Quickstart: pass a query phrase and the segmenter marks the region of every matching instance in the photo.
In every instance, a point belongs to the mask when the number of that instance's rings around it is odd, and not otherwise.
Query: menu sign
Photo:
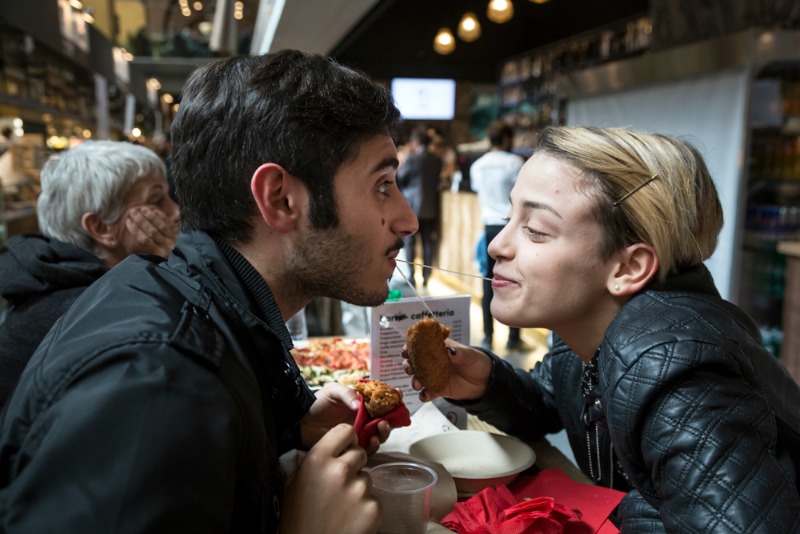
[[[370,377],[391,384],[403,392],[405,403],[411,413],[415,412],[422,404],[412,387],[410,377],[404,372],[401,351],[406,339],[406,332],[410,326],[427,316],[432,316],[451,330],[449,338],[461,343],[469,344],[470,336],[470,295],[456,295],[444,297],[422,297],[423,303],[420,298],[414,297],[391,301],[371,309],[370,326],[370,343],[371,347],[370,364]]]

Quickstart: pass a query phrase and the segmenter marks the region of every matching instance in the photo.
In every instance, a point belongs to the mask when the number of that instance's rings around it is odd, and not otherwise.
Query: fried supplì
[[[406,346],[409,362],[414,371],[416,377],[426,389],[437,393],[443,391],[447,386],[449,381],[450,365],[449,356],[445,341],[449,335],[450,329],[440,324],[436,319],[428,317],[417,322],[408,329],[406,336]]]

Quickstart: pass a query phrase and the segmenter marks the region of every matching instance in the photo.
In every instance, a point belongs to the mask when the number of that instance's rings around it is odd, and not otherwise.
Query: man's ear
[[[98,215],[92,212],[85,212],[81,218],[81,226],[94,241],[103,246],[110,249],[114,248],[118,245],[118,241],[109,225],[104,222]]]
[[[609,278],[607,286],[609,291],[614,295],[621,296],[631,295],[640,291],[657,275],[660,265],[656,250],[650,245],[643,243],[637,243],[627,247],[620,255],[619,263]]]
[[[274,163],[265,163],[256,169],[251,179],[251,192],[263,220],[271,227],[278,231],[283,232],[289,231],[295,228],[301,215],[300,204],[301,198],[305,198],[302,183],[281,166]]]

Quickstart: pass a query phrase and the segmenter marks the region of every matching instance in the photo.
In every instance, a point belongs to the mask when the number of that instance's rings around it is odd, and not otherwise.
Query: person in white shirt
[[[490,124],[487,132],[491,147],[489,151],[474,162],[470,169],[471,187],[477,194],[486,235],[486,247],[504,227],[511,208],[509,200],[509,195],[524,162],[523,158],[510,152],[513,140],[513,131],[509,125],[502,121],[496,121]],[[492,349],[494,326],[490,306],[493,294],[490,280],[484,280],[482,303],[484,337],[481,344],[484,348]],[[510,350],[518,350],[522,348],[519,328],[510,328],[506,348]],[[495,262],[487,253],[487,272],[482,274],[491,279]]]

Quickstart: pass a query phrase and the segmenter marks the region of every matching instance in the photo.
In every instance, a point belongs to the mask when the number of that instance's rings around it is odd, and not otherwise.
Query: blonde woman
[[[716,190],[702,157],[692,145],[669,136],[618,129],[546,128],[531,159],[525,164],[512,191],[509,223],[488,247],[495,260],[491,314],[508,326],[549,328],[555,333],[552,351],[529,372],[514,368],[490,352],[452,343],[450,384],[443,391],[426,391],[416,379],[412,380],[424,401],[444,395],[504,431],[528,441],[565,428],[579,467],[598,484],[628,492],[616,513],[622,532],[800,532],[800,387],[761,345],[757,327],[740,309],[720,297],[703,262],[713,254],[724,219]]]

